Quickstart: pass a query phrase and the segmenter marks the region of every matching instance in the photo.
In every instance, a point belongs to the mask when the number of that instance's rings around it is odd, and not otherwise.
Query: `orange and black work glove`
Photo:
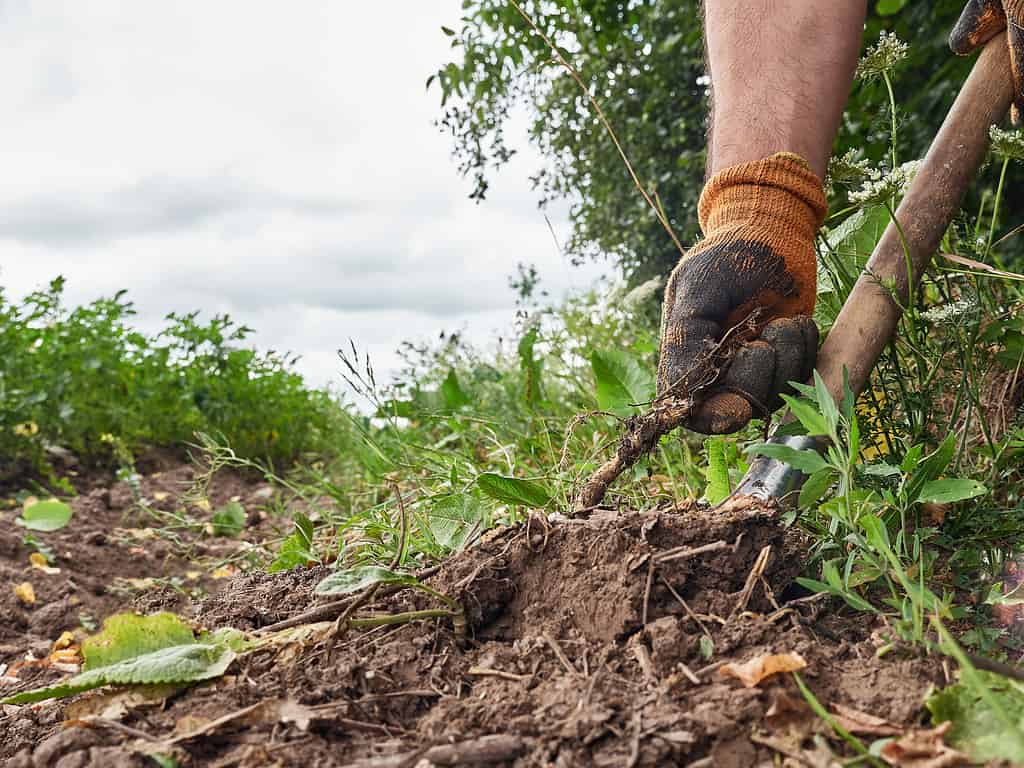
[[[818,333],[812,318],[816,293],[815,235],[828,210],[821,181],[802,158],[790,153],[779,153],[763,159],[727,168],[708,180],[698,206],[699,221],[706,238],[688,252],[669,277],[663,306],[658,383],[659,394],[689,395],[706,380],[707,371],[701,363],[725,334],[755,313],[758,336],[740,346],[730,360],[720,366],[721,373],[685,426],[709,435],[735,432],[755,417],[763,417],[780,405],[789,380],[806,381],[816,361]]]
[[[968,55],[1005,29],[1014,83],[1014,102],[1011,112],[1012,123],[1019,126],[1024,105],[1024,0],[969,0],[950,36],[949,43],[953,52],[959,55]]]

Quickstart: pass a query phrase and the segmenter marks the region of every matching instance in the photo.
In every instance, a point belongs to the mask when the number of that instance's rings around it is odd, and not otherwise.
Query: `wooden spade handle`
[[[896,214],[908,247],[910,271],[899,227],[890,222],[819,351],[817,369],[835,400],[841,401],[844,366],[848,372],[850,386],[855,394],[861,391],[881,353],[893,335],[909,295],[908,285],[917,285],[983,161],[989,144],[989,127],[1003,120],[1012,100],[1012,81],[1008,51],[1002,36],[998,36],[981,53],[941,127]]]

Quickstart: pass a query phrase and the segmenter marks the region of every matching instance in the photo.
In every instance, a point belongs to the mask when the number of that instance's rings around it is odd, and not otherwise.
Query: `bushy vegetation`
[[[57,278],[44,290],[35,291],[18,303],[0,295],[0,475],[26,465],[39,471],[48,464],[47,448],[65,448],[87,463],[109,462],[119,446],[130,451],[145,445],[181,446],[199,431],[224,435],[241,455],[276,463],[291,463],[303,453],[323,448],[334,403],[325,393],[308,389],[287,358],[246,348],[243,343],[251,331],[222,315],[202,323],[196,313],[168,316],[166,328],[152,337],[138,332],[130,324],[134,309],[123,293],[70,309],[62,304],[63,279]]]

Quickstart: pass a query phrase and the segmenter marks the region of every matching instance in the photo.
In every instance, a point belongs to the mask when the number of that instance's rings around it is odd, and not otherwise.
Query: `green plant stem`
[[[447,609],[428,609],[424,610],[412,611],[391,614],[380,614],[367,617],[351,618],[347,620],[348,625],[355,628],[367,628],[388,625],[400,624],[435,618],[455,618],[455,612]]]
[[[823,720],[845,741],[866,760],[878,768],[885,768],[885,764],[877,758],[873,756],[860,740],[840,725],[821,704],[803,681],[801,677],[796,671],[792,675],[801,693],[814,713]]]
[[[1001,199],[1004,186],[1007,169],[1009,162],[1008,157],[1003,160],[992,211],[989,231],[986,244],[985,257],[987,262],[991,252]]]

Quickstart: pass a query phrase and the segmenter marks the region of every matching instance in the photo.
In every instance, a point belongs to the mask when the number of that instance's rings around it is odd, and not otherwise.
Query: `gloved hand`
[[[818,333],[812,318],[816,294],[816,256],[813,240],[828,210],[821,181],[800,156],[780,152],[764,159],[727,168],[708,180],[698,206],[698,218],[706,238],[688,252],[669,277],[663,305],[658,383],[659,394],[689,394],[707,371],[697,371],[699,361],[734,326],[744,321],[756,308],[761,310],[757,320],[758,337],[740,346],[704,401],[685,426],[702,433],[721,434],[739,430],[752,418],[766,415],[783,403],[778,395],[787,390],[787,381],[805,381],[816,361]]]
[[[950,36],[949,43],[953,52],[959,55],[969,54],[1001,32],[1006,31],[1014,83],[1014,103],[1010,113],[1014,125],[1019,125],[1024,104],[1024,0],[969,0]]]

